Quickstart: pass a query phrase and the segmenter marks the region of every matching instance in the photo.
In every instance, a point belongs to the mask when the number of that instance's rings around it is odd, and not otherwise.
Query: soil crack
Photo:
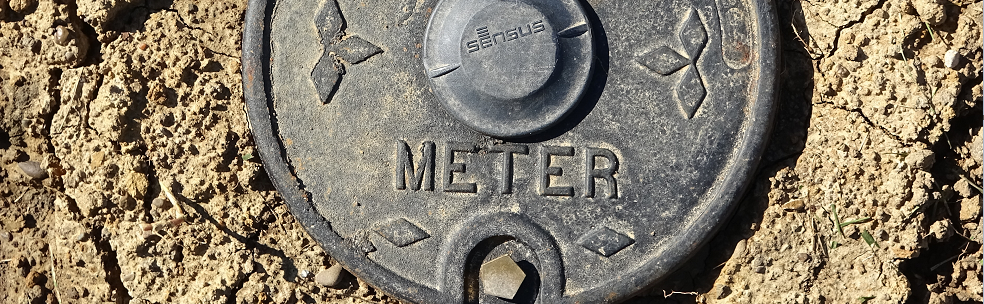
[[[849,21],[845,25],[841,26],[835,26],[837,29],[834,36],[833,43],[831,50],[825,58],[832,57],[834,53],[838,50],[839,42],[843,30],[855,26],[855,25],[864,23],[868,16],[869,16],[876,10],[883,8],[887,0],[880,0],[877,4],[865,10],[857,20]],[[833,25],[826,21],[824,21],[833,26]]]
[[[130,292],[123,283],[121,277],[121,269],[117,254],[110,243],[108,235],[103,234],[107,232],[106,227],[96,225],[91,232],[96,249],[100,252],[101,263],[106,274],[106,280],[110,287],[112,294],[115,298],[116,303],[122,304],[129,303],[131,299]]]
[[[195,26],[191,23],[187,21],[183,15],[178,10],[170,8],[166,8],[162,11],[173,12],[178,17],[178,21],[184,26],[193,30],[197,30],[212,37],[212,33],[200,27]],[[221,52],[215,50],[203,45],[203,41],[200,39],[196,39],[201,46],[203,48],[213,53],[235,59],[239,59],[239,57],[228,54]]]
[[[870,118],[866,116],[862,110],[858,108],[852,109],[836,105],[829,101],[822,101],[818,103],[814,103],[814,105],[827,105],[834,109],[842,110],[844,111],[856,113],[864,120],[866,124],[870,126],[878,129],[887,135],[891,137],[905,147],[912,147],[912,144],[904,140],[898,135],[890,131],[886,128],[880,125],[873,122]]]

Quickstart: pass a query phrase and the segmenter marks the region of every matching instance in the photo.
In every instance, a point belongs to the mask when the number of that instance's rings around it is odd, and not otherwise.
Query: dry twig
[[[183,209],[174,195],[170,189],[166,186],[162,180],[159,184],[168,199],[175,208],[175,217],[170,224],[177,226],[184,222],[186,216]]]
[[[60,297],[60,293],[58,289],[58,286],[55,271],[55,260],[53,256],[53,250],[54,244],[52,241],[51,246],[48,251],[51,264],[51,273],[53,289],[54,289],[57,302],[62,304],[62,301]]]

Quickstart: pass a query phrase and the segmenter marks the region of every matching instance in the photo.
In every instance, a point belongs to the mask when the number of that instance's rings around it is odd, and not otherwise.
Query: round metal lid
[[[357,276],[401,299],[422,303],[601,303],[621,301],[661,279],[697,250],[727,218],[755,169],[772,121],[778,54],[773,10],[768,0],[722,0],[610,1],[538,0],[346,1],[250,0],[243,40],[243,75],[249,122],[266,170],[300,222],[327,251]]]

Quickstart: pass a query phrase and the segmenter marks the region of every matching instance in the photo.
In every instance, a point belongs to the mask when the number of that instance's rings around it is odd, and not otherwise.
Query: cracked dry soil
[[[245,118],[239,59],[244,1],[216,1],[206,4],[183,0],[0,0],[0,283],[0,303],[394,303],[398,302],[353,277],[336,289],[317,285],[312,275],[335,263],[298,225],[272,187],[256,155]],[[735,215],[715,238],[669,279],[629,303],[980,303],[982,299],[981,205],[982,147],[982,2],[965,0],[776,0],[783,61],[776,127],[758,173]],[[171,189],[181,203],[177,207],[165,201],[161,185]],[[955,65],[945,53],[959,54]]]

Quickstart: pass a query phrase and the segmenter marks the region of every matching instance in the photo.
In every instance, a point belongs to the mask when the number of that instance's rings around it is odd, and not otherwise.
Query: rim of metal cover
[[[332,230],[329,222],[316,211],[310,200],[310,195],[300,185],[286,162],[283,145],[276,133],[272,121],[275,117],[270,96],[269,23],[274,0],[250,0],[246,11],[242,41],[242,72],[248,122],[265,169],[274,185],[286,202],[291,211],[311,237],[348,270],[361,279],[391,295],[406,301],[417,303],[447,303],[446,293],[403,278],[369,260],[364,253],[344,243],[342,238]],[[652,279],[674,272],[676,268],[662,268],[665,264],[679,265],[708,240],[726,221],[689,231],[664,255],[665,259],[655,259],[611,284],[583,291],[575,295],[562,295],[562,303],[613,303],[624,300],[658,282]],[[758,74],[757,101],[775,100],[779,54],[779,39],[774,22],[776,14],[774,6],[768,0],[755,0],[749,2],[758,15],[756,31],[760,42],[757,50],[762,68]],[[758,165],[758,160],[768,141],[754,136],[746,136],[736,157],[753,160],[740,165],[725,178],[720,197],[729,198],[732,203],[722,208],[715,208],[699,215],[698,219],[719,218],[731,213],[745,190],[746,183],[741,182],[752,178]],[[776,102],[752,102],[749,115],[753,121],[772,121]],[[745,133],[768,135],[772,125],[764,123],[749,125]]]

